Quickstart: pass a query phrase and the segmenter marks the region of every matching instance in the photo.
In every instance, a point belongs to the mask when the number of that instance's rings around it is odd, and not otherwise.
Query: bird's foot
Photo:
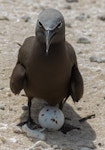
[[[21,127],[26,124],[27,124],[28,128],[30,128],[32,130],[39,128],[41,128],[40,125],[39,125],[32,120],[33,119],[29,119],[26,121],[22,122],[16,125]]]
[[[60,131],[65,134],[70,131],[74,129],[80,130],[80,128],[78,127],[76,127],[66,123],[63,123],[65,124],[61,127]]]
[[[40,126],[31,119],[31,121],[30,119],[27,123],[27,126],[32,130],[39,128]]]

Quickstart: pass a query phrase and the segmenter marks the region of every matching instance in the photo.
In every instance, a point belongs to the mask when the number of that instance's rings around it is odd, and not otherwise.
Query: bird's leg
[[[28,120],[24,122],[18,124],[18,126],[23,126],[24,124],[28,124],[27,125],[30,129],[34,129],[39,127],[39,125],[34,122],[31,116],[31,109],[32,101],[31,103],[32,98],[28,98]]]
[[[63,105],[64,105],[68,97],[65,97],[67,98],[63,98],[65,99],[59,103],[59,109],[62,110],[63,109]]]
[[[30,129],[34,129],[39,127],[38,124],[36,124],[33,120],[31,116],[31,112],[32,100],[31,102],[32,98],[28,98],[28,116],[27,125]]]
[[[63,108],[63,104],[62,100],[59,104],[59,109],[62,110]]]
[[[81,128],[77,127],[76,127],[66,123],[64,123],[60,130],[61,132],[65,134],[70,131],[74,129],[80,130],[79,129]],[[63,109],[63,105],[64,105],[68,97],[68,95],[64,100],[59,103],[59,109],[63,110],[61,109]],[[66,118],[65,117],[65,119],[66,119]]]
[[[29,123],[33,122],[32,118],[31,117],[31,109],[32,103],[30,98],[28,98],[28,122],[31,122]]]
[[[29,126],[34,123],[32,118],[31,115],[31,107],[32,105],[31,98],[28,98],[28,119],[27,123],[28,127],[32,128]]]

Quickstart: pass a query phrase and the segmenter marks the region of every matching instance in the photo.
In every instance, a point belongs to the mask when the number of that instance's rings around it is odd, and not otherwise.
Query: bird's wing
[[[13,93],[15,94],[19,94],[21,90],[22,90],[24,86],[25,76],[25,68],[19,63],[18,62],[13,70],[10,80],[10,87]]]
[[[77,102],[82,98],[84,89],[83,84],[83,79],[77,66],[78,65],[74,65],[72,69],[70,83],[70,94],[74,102]]]
[[[14,69],[13,70],[10,80],[10,87],[13,93],[15,94],[19,94],[22,89],[24,88],[24,84],[26,80],[26,69],[27,65],[26,64],[28,60],[29,62],[31,51],[33,50],[33,46],[35,38],[34,36],[30,37],[29,37],[26,39],[25,40],[23,44],[23,46],[22,44],[19,50],[18,58],[17,63]]]
[[[15,94],[19,94],[22,89],[23,89],[25,80],[25,75],[26,73],[24,65],[23,64],[25,63],[22,63],[24,50],[24,45],[25,44],[21,45],[20,50],[19,48],[18,59],[14,69],[13,70],[12,74],[10,78],[10,87],[11,91]]]
[[[78,102],[82,97],[83,96],[84,88],[83,79],[80,72],[78,68],[77,60],[75,52],[71,45],[69,43],[67,44],[68,46],[68,51],[69,57],[73,64],[72,70],[71,71],[71,75],[69,87],[69,96],[70,94],[74,102]]]

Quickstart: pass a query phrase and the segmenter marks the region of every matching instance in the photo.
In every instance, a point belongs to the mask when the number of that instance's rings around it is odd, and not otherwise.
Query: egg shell
[[[64,115],[62,111],[57,107],[50,106],[46,106],[43,108],[42,109],[39,113],[39,116],[38,118],[39,124],[42,125],[40,126],[49,130],[58,130],[63,126],[64,122]]]

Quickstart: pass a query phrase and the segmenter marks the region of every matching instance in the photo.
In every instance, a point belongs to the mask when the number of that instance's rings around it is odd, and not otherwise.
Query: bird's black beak
[[[52,36],[53,36],[53,34],[52,30],[45,30],[45,34],[46,42],[46,55],[48,55],[50,45]]]

